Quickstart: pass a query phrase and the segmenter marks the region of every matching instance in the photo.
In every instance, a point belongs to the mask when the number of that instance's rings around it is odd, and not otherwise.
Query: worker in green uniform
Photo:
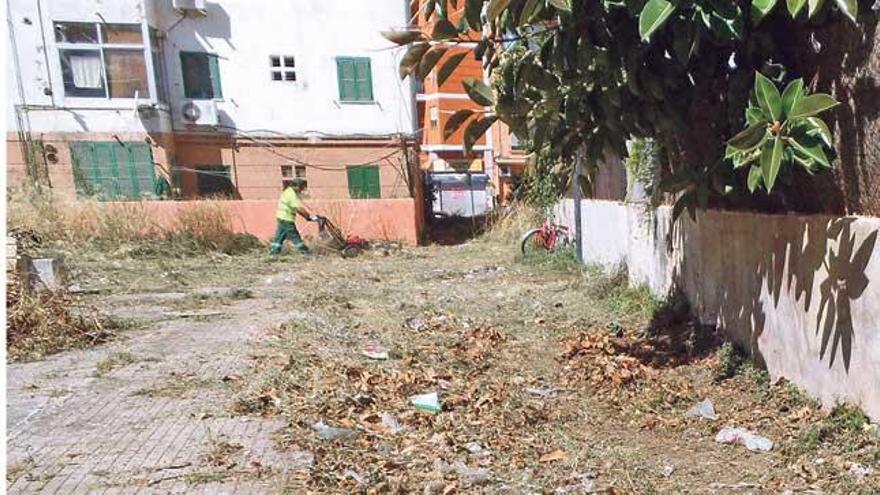
[[[270,253],[274,255],[281,252],[285,240],[289,239],[296,250],[303,254],[309,252],[300,235],[295,224],[297,214],[310,221],[317,221],[318,217],[310,214],[305,208],[301,197],[307,186],[307,181],[301,178],[283,180],[284,190],[279,200],[277,212],[277,228],[275,236],[270,246]]]

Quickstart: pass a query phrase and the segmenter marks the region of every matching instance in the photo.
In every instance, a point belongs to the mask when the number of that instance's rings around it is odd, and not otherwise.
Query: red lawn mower
[[[354,257],[360,254],[365,250],[369,248],[369,242],[366,240],[356,235],[351,235],[345,236],[340,229],[333,224],[327,217],[321,216],[317,216],[317,221],[319,229],[319,235],[321,238],[328,239],[332,242],[334,248],[339,251],[343,258],[349,258]]]

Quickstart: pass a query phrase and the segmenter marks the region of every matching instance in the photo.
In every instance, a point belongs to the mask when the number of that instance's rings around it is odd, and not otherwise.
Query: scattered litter
[[[674,466],[670,464],[666,464],[663,469],[662,473],[664,477],[668,478],[673,474],[675,470],[675,466]]]
[[[432,392],[414,396],[410,398],[412,405],[419,409],[435,413],[441,412],[441,406],[437,392]]]
[[[488,483],[492,477],[492,471],[486,468],[469,468],[461,462],[457,462],[452,467],[456,474],[465,481],[466,484],[471,485],[482,485]]]
[[[349,439],[353,438],[357,435],[356,431],[349,429],[332,427],[325,424],[321,421],[319,421],[310,426],[312,427],[319,439],[326,440]]]
[[[772,441],[742,428],[726,426],[716,434],[715,441],[722,444],[730,444],[739,443],[743,445],[748,449],[752,451],[771,451],[774,445]]]
[[[546,454],[540,457],[539,462],[543,463],[552,462],[563,460],[567,457],[564,451],[560,449],[556,450]]]
[[[865,466],[858,463],[854,463],[850,465],[848,472],[849,474],[857,479],[862,479],[866,477],[870,476],[874,473],[874,469],[868,466]]]
[[[594,474],[584,474],[577,477],[578,482],[568,485],[556,488],[553,493],[557,495],[581,494],[586,493],[593,493],[596,491],[595,487]]]
[[[405,327],[413,331],[419,332],[426,329],[427,327],[425,320],[420,318],[407,318],[404,323]]]
[[[389,356],[387,349],[377,344],[370,344],[365,347],[362,351],[362,355],[374,360],[387,360]]]
[[[398,433],[402,431],[403,427],[396,417],[388,413],[382,413],[380,416],[382,425],[386,428],[394,433]]]
[[[690,408],[684,415],[688,417],[697,417],[713,421],[719,419],[715,411],[713,402],[708,398]]]
[[[350,478],[356,481],[358,485],[366,485],[367,481],[364,477],[351,469],[347,469],[343,473],[345,477]]]
[[[472,454],[478,454],[486,450],[477,442],[470,442],[462,446],[463,448]]]
[[[556,390],[549,386],[544,386],[540,387],[532,387],[525,389],[528,394],[537,396],[546,399],[552,398],[556,396]]]

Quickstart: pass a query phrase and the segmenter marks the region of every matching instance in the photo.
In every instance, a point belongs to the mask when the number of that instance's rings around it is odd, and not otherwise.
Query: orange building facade
[[[470,54],[464,58],[451,75],[440,85],[437,78],[437,70],[451,57],[464,51],[470,52],[477,43],[473,41],[453,44],[422,83],[416,94],[419,121],[422,129],[421,135],[420,162],[422,170],[433,173],[467,172],[487,174],[489,179],[495,204],[506,204],[512,197],[513,191],[525,169],[526,155],[520,150],[516,139],[505,124],[497,122],[476,142],[471,153],[466,153],[464,149],[464,125],[448,137],[444,137],[444,127],[451,116],[459,110],[468,109],[477,112],[490,110],[471,101],[461,84],[468,79],[487,80],[481,61]],[[413,13],[413,21],[423,32],[430,33],[434,25],[424,14],[424,1],[420,1]],[[459,11],[449,13],[449,19],[455,24],[459,22],[463,14],[463,8]],[[474,32],[473,39],[478,41],[479,35]]]

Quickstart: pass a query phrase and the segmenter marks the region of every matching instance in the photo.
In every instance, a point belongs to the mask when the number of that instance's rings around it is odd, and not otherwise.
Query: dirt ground
[[[643,290],[625,288],[622,279],[575,267],[565,256],[526,262],[517,258],[513,244],[476,241],[462,245],[374,251],[352,260],[332,256],[271,258],[263,254],[176,257],[144,246],[66,251],[72,281],[85,300],[131,323],[133,327],[108,344],[8,366],[8,491],[21,493],[880,493],[880,434],[857,410],[840,407],[829,415],[787,383],[770,384],[765,374],[740,360],[711,330],[690,324],[675,304],[655,301]],[[745,428],[774,441],[769,453],[716,443],[716,433],[727,425]],[[412,396],[437,392],[442,410],[433,413],[412,406]],[[688,417],[685,412],[704,398],[713,401],[717,420]]]

